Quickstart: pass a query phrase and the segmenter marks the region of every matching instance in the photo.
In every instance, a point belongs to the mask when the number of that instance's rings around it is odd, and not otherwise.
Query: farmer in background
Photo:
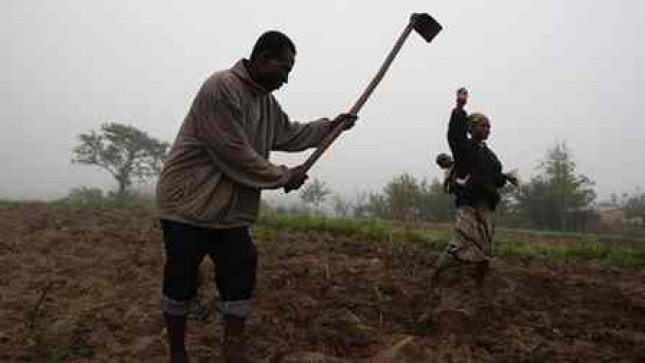
[[[341,114],[332,121],[325,119],[303,124],[290,120],[272,93],[286,83],[295,62],[296,48],[288,36],[276,31],[269,31],[259,37],[248,59],[241,59],[230,69],[217,72],[207,79],[198,92],[175,140],[158,182],[157,195],[166,253],[163,281],[162,308],[168,334],[172,362],[187,362],[188,358],[185,347],[186,317],[196,292],[198,268],[206,254],[213,260],[215,267],[215,280],[221,301],[219,307],[224,329],[224,355],[227,362],[252,362],[245,339],[245,327],[253,311],[253,295],[256,278],[257,256],[250,229],[258,214],[261,190],[283,188],[288,191],[300,188],[308,177],[301,167],[290,168],[269,162],[270,151],[275,150],[294,152],[317,146],[335,126],[343,123],[345,130],[353,126],[357,116]]]
[[[449,267],[469,265],[472,269],[472,275],[477,283],[481,284],[488,273],[493,252],[494,212],[501,199],[499,191],[507,182],[517,185],[517,180],[514,175],[502,172],[502,165],[493,151],[485,143],[489,137],[491,125],[489,118],[480,113],[467,114],[464,108],[468,99],[468,91],[461,87],[457,92],[456,106],[453,110],[449,122],[447,139],[454,159],[454,165],[450,165],[453,169],[447,181],[450,184],[448,188],[455,196],[456,211],[455,234],[438,260],[433,276],[434,281]]]

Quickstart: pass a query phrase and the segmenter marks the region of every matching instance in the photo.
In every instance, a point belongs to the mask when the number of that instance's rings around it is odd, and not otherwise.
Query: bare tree
[[[314,207],[316,211],[320,212],[320,207],[327,197],[331,192],[331,191],[324,182],[319,179],[315,178],[312,182],[305,185],[302,190],[300,194],[301,199],[306,203],[310,204]]]
[[[334,194],[332,197],[332,201],[335,214],[339,216],[344,218],[349,217],[353,207],[350,201],[345,200],[342,196],[338,194]]]

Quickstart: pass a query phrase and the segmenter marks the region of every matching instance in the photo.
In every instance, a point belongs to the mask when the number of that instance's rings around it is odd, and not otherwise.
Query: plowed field
[[[405,240],[375,241],[332,232],[292,232],[259,226],[254,230],[260,258],[255,317],[251,326],[251,349],[256,357],[277,362],[645,362],[645,268],[599,265],[592,262],[566,263],[513,255],[498,256],[492,274],[482,287],[476,287],[468,277],[452,274],[433,287],[427,282],[437,251],[427,250]],[[165,336],[160,310],[160,279],[163,263],[160,231],[152,213],[144,209],[74,209],[34,203],[0,208],[0,362],[167,362]],[[193,322],[189,327],[189,351],[194,362],[220,362],[220,329],[215,311],[205,322]],[[208,261],[201,266],[206,281],[201,290],[212,303],[217,298]]]

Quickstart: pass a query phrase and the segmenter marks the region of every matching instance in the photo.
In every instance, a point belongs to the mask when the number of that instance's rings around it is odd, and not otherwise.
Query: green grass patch
[[[353,235],[360,235],[370,239],[381,240],[389,239],[393,229],[392,222],[375,219],[363,220],[354,219],[332,218],[314,215],[298,215],[274,214],[267,216],[261,216],[259,224],[265,227],[282,230],[299,231],[321,231]]]
[[[0,199],[0,208],[7,208],[14,207],[18,207],[26,203],[31,202],[29,201],[14,200],[4,199]]]
[[[645,244],[639,248],[618,245],[614,245],[610,242],[580,242],[564,245],[544,245],[533,244],[522,241],[507,241],[501,240],[497,246],[499,252],[503,254],[516,255],[524,255],[558,261],[592,261],[614,265],[628,266],[641,265],[645,265]]]
[[[591,261],[610,265],[629,266],[645,266],[645,241],[619,240],[612,237],[606,239],[602,236],[581,234],[576,235],[551,233],[538,235],[536,243],[519,240],[515,237],[508,236],[509,230],[498,233],[496,240],[496,248],[499,254],[527,256],[564,262],[573,261]],[[406,243],[413,248],[438,251],[444,247],[452,236],[451,228],[434,229],[418,225],[404,224],[376,219],[361,220],[355,219],[331,218],[318,215],[302,215],[272,214],[262,216],[259,224],[267,234],[270,229],[290,231],[310,231],[327,232],[353,236],[374,242],[393,242]],[[568,239],[567,243],[558,242],[564,237]],[[531,240],[536,240],[536,235],[531,234]]]
[[[390,242],[407,243],[412,247],[431,250],[438,250],[444,246],[450,236],[450,232],[446,230],[438,230],[414,227],[409,225],[397,225],[395,222],[377,219],[358,219],[330,218],[318,215],[305,215],[271,214],[260,218],[259,225],[264,235],[270,234],[270,229],[288,231],[313,231],[335,233],[362,239],[368,242]]]

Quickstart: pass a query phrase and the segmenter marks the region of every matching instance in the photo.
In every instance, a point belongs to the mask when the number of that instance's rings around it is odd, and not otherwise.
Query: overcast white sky
[[[492,118],[491,146],[508,169],[518,168],[526,181],[547,150],[558,141],[567,141],[580,171],[592,178],[601,197],[645,186],[643,126],[640,92],[645,84],[645,48],[638,37],[645,33],[644,2],[633,0],[601,1],[597,0],[399,1],[314,1],[292,0],[270,1],[55,0],[1,0],[0,5],[0,39],[3,48],[0,63],[0,198],[51,198],[64,196],[72,186],[114,187],[110,176],[101,170],[69,163],[77,135],[107,122],[129,123],[160,139],[172,141],[196,91],[211,72],[232,66],[239,58],[247,57],[255,40],[264,30],[277,29],[289,34],[298,48],[297,62],[288,85],[275,94],[293,120],[310,120],[348,110],[378,69],[413,12],[428,12],[441,22],[445,30],[429,45],[413,33],[377,90],[360,113],[360,124],[340,137],[309,174],[326,182],[332,189],[350,195],[358,191],[379,190],[395,175],[408,172],[419,178],[440,176],[432,160],[438,152],[446,151],[445,131],[456,88],[465,84],[471,91],[470,111],[482,111]],[[274,161],[295,164],[305,160],[308,153],[296,157],[277,155]]]

